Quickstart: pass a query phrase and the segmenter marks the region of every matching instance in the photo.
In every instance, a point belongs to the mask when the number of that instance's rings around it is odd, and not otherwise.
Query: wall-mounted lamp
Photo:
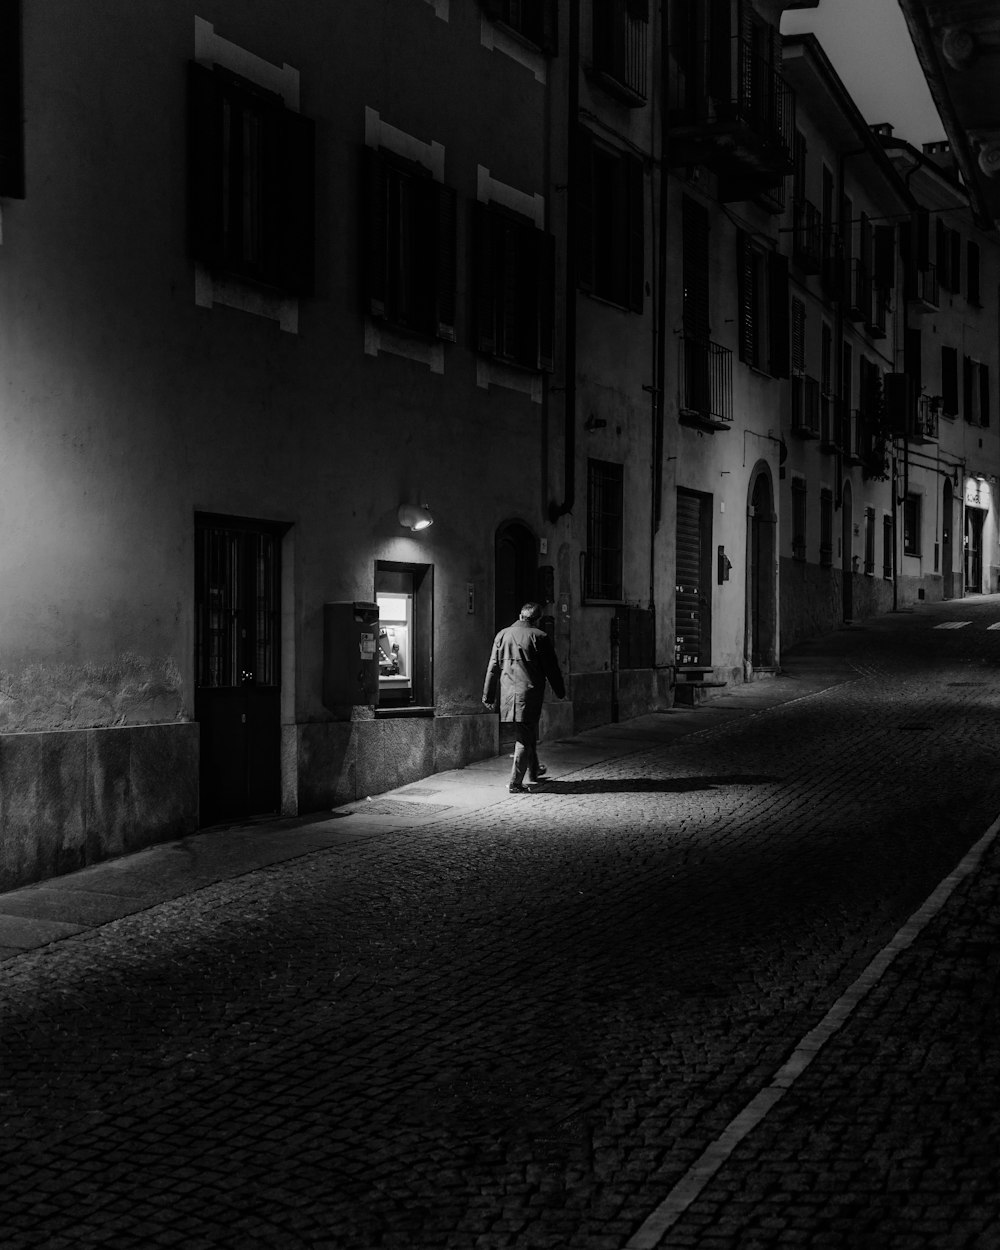
[[[404,504],[398,508],[398,521],[404,527],[414,531],[426,529],[433,524],[433,517],[426,505]]]

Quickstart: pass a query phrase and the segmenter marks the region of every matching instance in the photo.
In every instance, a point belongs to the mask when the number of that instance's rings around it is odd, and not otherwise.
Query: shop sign
[[[989,482],[974,477],[966,478],[965,487],[965,506],[989,510],[991,505],[991,488]]]

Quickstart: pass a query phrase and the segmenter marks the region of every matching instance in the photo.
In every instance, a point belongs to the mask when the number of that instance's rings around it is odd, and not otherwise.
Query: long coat
[[[520,619],[496,635],[486,675],[482,701],[491,704],[496,702],[499,687],[501,721],[537,723],[540,717],[546,680],[558,698],[565,696],[564,680],[550,639],[544,630]]]

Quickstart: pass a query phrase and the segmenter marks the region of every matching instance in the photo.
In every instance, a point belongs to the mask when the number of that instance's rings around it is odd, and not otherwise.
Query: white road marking
[[[661,1239],[697,1198],[743,1140],[768,1114],[836,1032],[844,1025],[872,988],[878,984],[895,958],[915,941],[925,927],[941,910],[959,884],[973,873],[1000,830],[999,816],[950,874],[946,876],[834,1004],[816,1027],[804,1036],[786,1061],[776,1072],[770,1084],[758,1093],[707,1148],[626,1243],[624,1250],[654,1250],[662,1244]]]
[[[1000,630],[1000,622],[996,622],[986,627],[990,630]]]
[[[972,623],[968,621],[956,621],[954,622],[948,622],[940,624],[934,627],[936,629],[960,629]]]

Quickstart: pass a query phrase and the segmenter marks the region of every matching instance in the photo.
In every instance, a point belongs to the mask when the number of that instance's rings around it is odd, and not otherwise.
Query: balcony
[[[801,439],[817,439],[821,436],[820,413],[820,393],[818,380],[810,376],[799,375],[791,377],[792,424],[792,433]]]
[[[736,38],[673,48],[676,72],[671,75],[668,119],[670,160],[673,165],[706,165],[720,178],[719,197],[725,200],[754,199],[791,170],[795,117],[794,95],[780,74],[766,59],[756,54],[749,40]]]
[[[923,268],[912,270],[908,276],[907,296],[913,312],[936,311],[939,306],[939,284],[936,265],[931,264]]]
[[[793,262],[803,273],[812,275],[820,273],[823,261],[823,242],[822,217],[818,208],[807,199],[796,199],[793,204]]]
[[[727,430],[732,426],[732,352],[716,343],[686,334],[680,340],[679,374],[680,378],[679,416],[682,423],[707,431]]]
[[[594,0],[593,17],[593,55],[592,72],[605,88],[630,107],[641,107],[647,100],[647,42],[648,20],[635,14],[637,7],[634,0]]]
[[[918,399],[914,415],[911,437],[911,441],[918,444],[930,443],[938,441],[938,410],[940,402],[939,398],[925,395],[921,395]]]

